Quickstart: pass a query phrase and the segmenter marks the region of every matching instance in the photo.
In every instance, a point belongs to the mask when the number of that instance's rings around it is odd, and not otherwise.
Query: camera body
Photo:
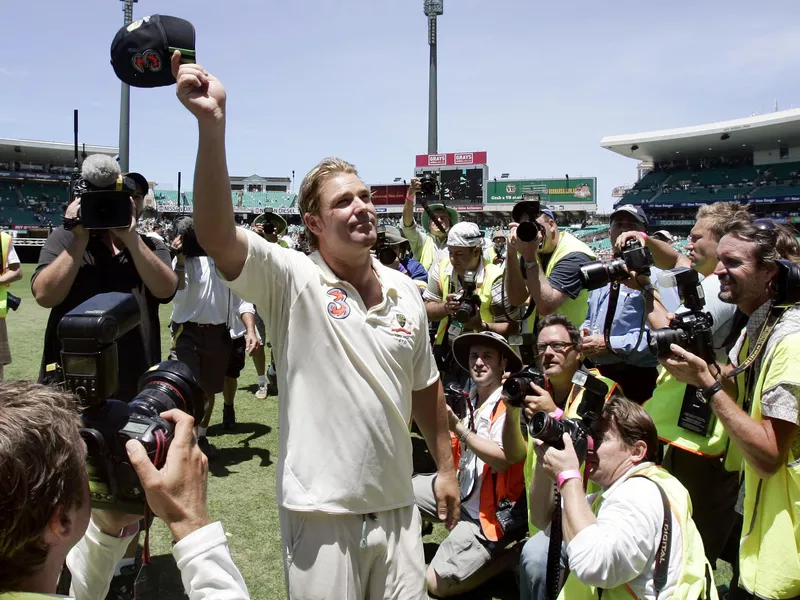
[[[630,277],[629,271],[635,271],[637,275],[650,275],[650,267],[654,265],[654,261],[649,249],[645,247],[636,239],[629,239],[619,257],[604,261],[593,261],[581,267],[580,270],[583,287],[588,290],[599,289],[610,283],[622,281]]]
[[[430,173],[426,173],[419,179],[420,185],[420,189],[421,193],[427,196],[438,196],[438,183],[436,178]]]
[[[128,459],[124,444],[130,439],[141,441],[155,467],[162,468],[173,434],[173,425],[159,416],[162,412],[177,408],[197,418],[204,413],[205,396],[188,367],[179,361],[168,361],[157,364],[141,376],[138,395],[129,403],[109,398],[117,389],[118,358],[117,340],[140,322],[138,302],[132,295],[114,292],[94,296],[65,315],[58,326],[58,333],[63,345],[62,357],[64,381],[67,388],[79,397],[83,426],[80,433],[87,449],[86,460],[92,507],[135,514],[143,513],[145,496],[136,474]]]
[[[592,429],[599,420],[608,391],[607,385],[601,380],[585,370],[577,370],[573,376],[572,383],[584,389],[582,399],[577,411],[580,419],[573,418],[557,420],[544,411],[536,412],[529,424],[529,432],[532,437],[560,450],[564,449],[563,437],[565,433],[569,434],[579,460],[583,462],[586,458]]]
[[[462,324],[467,322],[477,314],[480,309],[480,300],[475,293],[477,287],[475,271],[467,271],[461,279],[462,289],[460,295],[454,300],[460,304],[452,318]]]
[[[514,222],[518,223],[516,234],[519,239],[524,242],[533,242],[536,238],[538,233],[541,233],[543,244],[545,233],[544,227],[536,220],[541,213],[541,206],[538,194],[523,194],[523,200],[515,204],[512,211],[512,218]]]
[[[385,225],[377,227],[377,240],[374,248],[376,255],[381,263],[387,266],[392,265],[397,258],[397,253],[393,247],[393,246],[388,243]]]
[[[715,363],[715,353],[712,328],[714,320],[709,313],[701,311],[705,305],[704,294],[697,271],[687,267],[680,267],[666,271],[659,276],[659,284],[663,287],[677,287],[681,302],[690,311],[677,314],[668,327],[648,331],[648,345],[652,354],[660,358],[665,358],[671,354],[670,345],[675,343],[710,364]]]
[[[775,306],[792,306],[800,302],[800,266],[791,260],[780,259],[775,262],[778,268],[778,272],[775,280],[777,292],[775,302]]]
[[[503,392],[511,405],[517,407],[522,407],[524,398],[531,393],[531,388],[530,384],[533,383],[542,388],[546,388],[546,381],[543,374],[539,370],[532,366],[528,365],[518,372],[511,375],[503,385]]]
[[[446,404],[451,408],[459,420],[462,420],[467,414],[467,404],[469,401],[469,393],[465,391],[456,383],[450,383],[444,390]]]

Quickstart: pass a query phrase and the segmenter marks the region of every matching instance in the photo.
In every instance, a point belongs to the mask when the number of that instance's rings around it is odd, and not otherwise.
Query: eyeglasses
[[[538,354],[541,355],[545,353],[548,347],[552,348],[554,352],[561,354],[565,354],[568,350],[574,347],[574,344],[570,342],[556,341],[553,342],[537,344],[536,347]]]

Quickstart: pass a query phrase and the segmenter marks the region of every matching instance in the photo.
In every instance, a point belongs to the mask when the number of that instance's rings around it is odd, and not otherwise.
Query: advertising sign
[[[377,206],[386,205],[400,205],[404,204],[408,186],[399,182],[398,184],[374,185],[370,185],[370,189],[372,196],[373,204]]]
[[[426,154],[416,156],[416,168],[472,165],[482,165],[487,164],[487,153],[484,151],[476,152],[443,153],[430,155]]]
[[[569,204],[596,204],[596,178],[512,180],[495,180],[487,182],[487,203],[492,204],[514,203],[523,200],[523,193],[538,193],[542,202],[548,205],[556,204],[564,205],[564,210],[569,210]]]

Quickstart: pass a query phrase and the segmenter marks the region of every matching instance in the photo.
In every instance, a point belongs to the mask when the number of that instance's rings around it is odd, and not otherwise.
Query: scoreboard
[[[485,183],[488,177],[488,167],[486,163],[486,152],[463,152],[455,153],[428,155],[417,155],[416,160],[415,176],[420,177],[431,174],[437,181],[438,195],[434,198],[427,198],[427,202],[438,202],[451,206],[460,206],[481,205],[486,202]]]

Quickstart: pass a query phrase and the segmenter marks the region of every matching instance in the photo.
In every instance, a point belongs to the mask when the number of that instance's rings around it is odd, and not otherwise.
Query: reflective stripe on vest
[[[486,323],[494,323],[494,318],[491,311],[492,295],[492,287],[496,280],[503,275],[503,268],[497,265],[487,264],[482,257],[483,264],[483,279],[480,285],[476,289],[476,293],[481,300],[480,314],[482,321]],[[439,264],[439,280],[443,298],[446,299],[450,288],[450,275],[446,273],[447,269],[450,265],[450,258],[443,258]],[[444,341],[447,330],[451,321],[449,318],[444,318],[439,323],[435,343],[437,345],[441,345]]]
[[[795,598],[800,596],[800,454],[796,438],[786,461],[775,474],[764,480],[748,463],[744,463],[745,496],[744,501],[744,520],[740,550],[740,585],[758,597],[776,599]],[[757,423],[762,421],[761,395],[764,389],[769,389],[781,381],[800,386],[800,332],[790,334],[776,344],[763,359],[761,369],[752,393],[753,401],[750,414]]]
[[[635,472],[635,474],[644,476],[661,486],[668,497],[673,515],[681,532],[681,567],[676,586],[669,597],[678,600],[694,600],[707,597],[706,591],[708,587],[712,598],[716,599],[717,595],[713,580],[709,583],[706,579],[706,575],[712,577],[710,568],[707,564],[701,538],[691,517],[691,503],[687,490],[671,475],[665,470],[656,466],[649,466]],[[593,600],[599,598],[597,587],[585,585],[571,571],[559,595],[558,600]],[[628,584],[609,589],[603,589],[602,600],[629,600],[637,597]],[[598,494],[591,508],[596,516],[599,512],[602,502],[602,494]]]
[[[559,242],[552,254],[545,271],[545,277],[549,277],[557,264],[568,255],[577,252],[586,254],[593,260],[597,258],[589,246],[564,230],[559,235]],[[588,293],[587,289],[582,289],[578,296],[574,299],[568,297],[552,314],[564,314],[576,327],[580,327],[585,320],[588,313]],[[535,332],[535,325],[539,318],[538,308],[531,315],[525,322],[523,330],[527,332]],[[541,268],[541,256],[537,254],[537,261]]]
[[[9,234],[0,231],[0,249],[2,252],[2,267],[0,273],[5,273],[8,266],[8,254],[11,246],[12,238]],[[6,317],[8,308],[7,305],[7,301],[8,285],[0,285],[0,319],[4,319]]]
[[[526,494],[530,495],[530,491],[533,478],[533,473],[537,460],[537,456],[534,450],[533,438],[529,436],[527,451],[524,467],[525,484]],[[580,418],[577,412],[579,406],[582,399],[583,392],[583,388],[578,388],[578,393],[572,398],[576,388],[573,386],[568,397],[567,402],[564,408],[564,414],[563,418]],[[596,369],[590,369],[589,372],[607,385],[609,390],[606,399],[610,398],[618,386],[614,381],[601,375]],[[533,524],[531,516],[531,507],[529,503],[528,508],[528,519],[529,535],[535,535],[539,530]],[[599,491],[599,487],[589,481],[586,488],[589,493]]]
[[[479,516],[482,531],[488,540],[497,542],[503,535],[502,529],[497,521],[496,514],[499,503],[505,499],[514,502],[520,499],[526,490],[525,479],[523,471],[524,461],[510,465],[505,472],[496,474],[496,478],[492,477],[493,472],[489,465],[485,463],[482,473],[479,508]],[[506,407],[504,402],[499,399],[497,405],[491,416],[489,433],[491,438],[492,428],[501,415],[506,414]],[[460,461],[461,449],[461,444],[451,431],[451,447],[453,454],[454,465],[458,465]]]

